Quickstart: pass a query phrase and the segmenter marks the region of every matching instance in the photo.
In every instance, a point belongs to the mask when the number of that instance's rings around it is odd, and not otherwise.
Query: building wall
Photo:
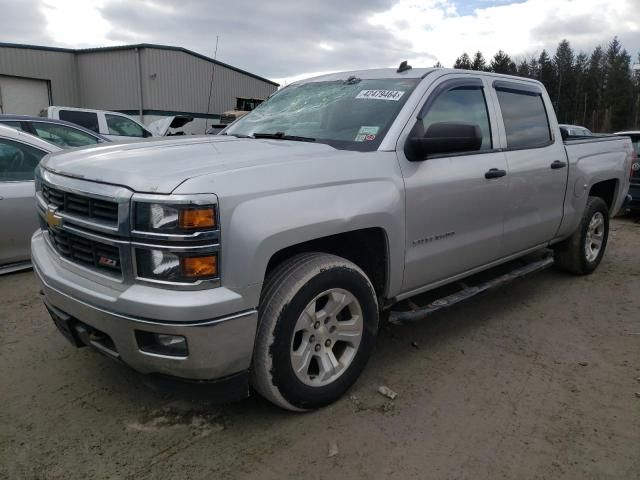
[[[208,124],[217,123],[216,117],[226,111],[235,109],[237,97],[264,99],[277,89],[276,85],[246,73],[210,61],[198,55],[175,49],[154,48],[143,45],[138,48],[92,49],[87,51],[45,48],[0,44],[0,74],[46,80],[50,82],[53,105],[124,111],[130,114],[137,114],[141,106],[139,87],[139,77],[142,81],[142,109],[146,112],[142,121],[148,122],[147,116],[160,116],[175,112],[189,113],[195,116],[208,117],[207,123],[203,121],[202,129]],[[212,69],[214,78],[210,104],[208,108]],[[201,125],[194,125],[195,129],[200,130]]]
[[[144,108],[155,110],[184,111],[203,114],[208,111],[214,115],[236,108],[236,97],[244,97],[265,99],[278,88],[274,85],[228,68],[182,52],[146,48],[141,50],[143,87],[144,95]],[[207,108],[211,80],[212,68],[214,77],[210,108]]]
[[[78,74],[80,81],[80,100],[83,108],[88,108],[110,110],[137,110],[139,105],[138,69],[136,49],[98,52],[77,53]]]
[[[0,74],[21,77],[48,80],[50,83],[52,100],[52,104],[71,106],[80,106],[79,87],[76,66],[75,53],[71,51],[61,51],[10,47],[0,46]]]

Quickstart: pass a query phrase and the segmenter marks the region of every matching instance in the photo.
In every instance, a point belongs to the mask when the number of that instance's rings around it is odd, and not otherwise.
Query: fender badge
[[[46,222],[48,226],[52,229],[60,227],[62,224],[62,217],[60,216],[56,213],[56,209],[48,208],[46,212]]]

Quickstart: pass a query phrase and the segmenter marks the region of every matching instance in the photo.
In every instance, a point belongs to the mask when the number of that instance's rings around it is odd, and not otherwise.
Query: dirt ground
[[[572,277],[550,269],[436,314],[425,322],[407,326],[387,326],[381,334],[374,357],[351,392],[333,406],[308,414],[289,414],[256,397],[232,405],[214,406],[192,397],[149,389],[133,371],[88,349],[73,349],[55,329],[38,298],[38,289],[32,271],[0,277],[0,478],[20,479],[153,478],[169,479],[294,478],[549,479],[640,479],[640,224],[624,218],[613,222],[609,248],[601,266],[591,277]],[[375,391],[383,384],[399,393],[392,402]],[[329,449],[337,447],[337,455],[329,456]]]

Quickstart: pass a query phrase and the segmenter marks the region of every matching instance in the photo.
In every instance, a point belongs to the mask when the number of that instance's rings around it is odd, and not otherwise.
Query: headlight
[[[159,203],[149,203],[137,202],[135,208],[134,218],[135,226],[135,230],[143,232],[148,232],[172,234],[189,234],[199,231],[213,230],[217,229],[216,209],[215,205],[196,205],[190,204],[178,205]]]
[[[139,277],[153,280],[184,283],[193,283],[199,280],[206,280],[218,278],[218,258],[217,253],[181,253],[165,250],[136,248],[137,273]]]

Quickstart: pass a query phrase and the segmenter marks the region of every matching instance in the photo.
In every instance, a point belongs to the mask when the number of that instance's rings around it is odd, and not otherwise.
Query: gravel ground
[[[640,225],[628,219],[614,220],[608,251],[598,271],[590,277],[572,277],[550,269],[434,315],[427,321],[409,326],[386,326],[379,338],[377,349],[365,372],[349,394],[332,406],[309,414],[290,414],[254,397],[233,405],[215,406],[189,396],[148,389],[136,373],[88,349],[73,349],[54,328],[38,298],[38,288],[32,272],[0,276],[0,478],[78,479],[93,478],[334,478],[511,479],[640,479]],[[393,402],[376,392],[384,384],[399,394]]]

